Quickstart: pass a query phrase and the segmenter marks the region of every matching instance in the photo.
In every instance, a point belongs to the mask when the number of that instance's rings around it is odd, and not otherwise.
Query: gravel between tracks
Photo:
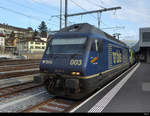
[[[40,87],[42,88],[36,88],[29,90],[28,90],[24,92],[19,94],[19,95],[12,98],[5,99],[1,100],[0,98],[0,112],[21,112],[29,107],[33,106],[47,100],[52,97],[54,97],[48,93],[47,92],[44,87]]]

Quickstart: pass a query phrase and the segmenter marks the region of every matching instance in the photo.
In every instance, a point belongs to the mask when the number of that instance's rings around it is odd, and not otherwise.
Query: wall
[[[140,28],[140,35],[139,33],[140,39],[140,44],[139,42],[140,47],[150,47],[150,38],[146,38],[148,41],[144,41],[143,35],[144,36],[143,34],[145,33],[149,33],[149,37],[150,37],[150,28]]]
[[[34,54],[36,53],[32,54],[24,54],[22,55],[27,56],[28,59],[41,59],[43,55],[43,53],[39,54]]]

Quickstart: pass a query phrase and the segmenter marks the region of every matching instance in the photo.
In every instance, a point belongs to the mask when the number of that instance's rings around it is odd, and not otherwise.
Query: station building
[[[139,56],[140,60],[144,61],[145,62],[150,63],[150,28],[140,28],[139,31],[139,37],[140,35],[139,39],[140,37],[139,44],[139,48],[140,48],[139,52]]]

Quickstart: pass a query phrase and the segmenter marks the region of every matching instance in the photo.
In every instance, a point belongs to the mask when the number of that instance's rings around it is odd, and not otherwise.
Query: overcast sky
[[[117,33],[121,33],[121,39],[132,40],[138,40],[139,38],[139,28],[144,27],[150,27],[150,1],[148,0],[68,0],[68,7],[69,5],[68,12],[69,14],[83,12],[92,10],[96,10],[104,8],[108,8],[120,6],[123,8],[121,10],[113,11],[103,12],[101,16],[101,28],[109,28],[118,26],[121,27],[126,27],[124,28],[116,29],[118,28],[110,29],[104,29],[104,31],[110,34]],[[0,0],[0,8],[1,10],[0,23],[6,23],[10,25],[26,28],[31,26],[34,30],[35,29],[39,26],[40,23],[43,19],[45,21],[49,29],[54,30],[58,30],[59,28],[59,18],[55,17],[51,17],[54,15],[59,15],[59,9],[60,5],[59,4],[60,0]],[[97,14],[93,14],[93,15],[80,16],[74,17],[69,18],[69,25],[72,24],[77,23],[81,23],[85,22],[97,26]],[[65,0],[63,0],[64,3]],[[64,13],[64,8],[63,11]]]

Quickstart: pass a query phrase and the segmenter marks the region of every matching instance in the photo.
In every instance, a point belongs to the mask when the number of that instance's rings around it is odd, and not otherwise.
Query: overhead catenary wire
[[[101,0],[97,0],[95,1],[103,3],[103,1]]]
[[[97,4],[94,2],[93,1],[93,0],[92,1],[88,0],[85,0],[88,2],[94,5],[95,6],[103,8],[106,8],[102,6],[103,5]]]
[[[71,2],[80,8],[85,11],[88,11],[86,9],[81,6],[77,3],[72,0],[70,0]],[[94,15],[90,15],[95,19],[96,21],[96,17]]]
[[[31,9],[33,11],[34,10],[35,12],[35,9],[32,8],[19,3],[15,2],[14,0],[10,0],[11,2],[15,4],[25,8]],[[47,15],[51,15],[46,12],[42,12],[41,10],[41,13],[43,13]],[[70,25],[71,24],[76,22],[71,22],[69,20]],[[40,3],[34,2],[35,3],[39,5],[40,5]],[[54,17],[55,17],[59,18],[58,17],[57,15],[55,16]],[[56,26],[56,24],[52,24],[51,22],[51,24]],[[52,17],[54,16],[50,16]],[[62,20],[64,20],[63,18]],[[14,2],[12,2],[12,1],[13,1]],[[49,7],[48,6],[48,8],[49,8]],[[56,9],[56,11],[57,11],[57,10]]]
[[[72,0],[69,0],[77,6],[81,8],[82,10],[87,11],[86,9],[81,6],[77,3]],[[97,20],[97,17],[91,14],[90,14],[93,18],[93,20],[94,18],[97,22],[96,18]],[[101,23],[107,26],[101,19],[100,21]]]
[[[77,6],[81,8],[82,10],[87,11],[87,10],[77,3],[72,0],[70,1],[75,4]],[[101,23],[106,26],[109,27],[109,26],[105,24],[102,20],[98,19],[98,27],[100,27],[100,23]],[[101,18],[101,15],[103,15],[98,13],[98,17],[97,18],[91,14],[94,19]],[[105,9],[107,9],[105,7],[101,6],[102,7]],[[98,5],[93,4],[93,5],[98,6]],[[88,1],[90,0],[85,0]],[[99,1],[102,2],[101,0]],[[92,2],[91,1],[91,3],[92,3]],[[99,5],[99,7],[100,7],[100,6]],[[96,21],[97,21],[97,20],[96,19]]]
[[[14,0],[10,0],[9,2],[13,3],[13,4],[23,7],[24,8],[30,9],[31,11],[33,11],[33,12],[39,12],[39,10],[38,11],[36,11],[37,10],[28,6],[23,5],[23,4],[14,1]],[[44,12],[40,10],[40,11],[42,14],[45,14],[45,16],[49,16],[50,14],[46,12]],[[49,24],[54,25],[54,26],[59,26],[55,24],[50,22]],[[34,2],[34,3],[37,3],[38,5],[40,5],[40,3]],[[28,18],[32,18],[28,15]],[[51,8],[51,7],[47,7],[47,8]],[[73,22],[69,22],[69,23],[73,23]],[[37,18],[37,17],[34,17],[34,18]],[[6,1],[7,3],[8,1]],[[46,7],[43,5],[43,6]],[[58,11],[58,10],[55,10]],[[46,18],[45,19],[47,20]],[[33,16],[32,16],[33,17]]]
[[[28,9],[32,10],[31,11],[39,13],[39,12],[46,15],[51,15],[49,13],[45,12],[42,11],[38,9],[38,10],[30,7],[28,6],[24,6],[26,5],[13,1],[15,0],[8,0],[10,1],[5,0],[5,2],[12,3],[18,6]]]
[[[32,19],[40,22],[43,20],[39,18],[34,16],[23,13],[13,10],[12,9],[0,6],[0,9],[2,9],[9,12],[19,15]],[[51,25],[55,25],[55,26],[57,25],[53,24]],[[45,20],[47,20],[46,18]]]
[[[51,18],[53,17],[60,18],[60,15],[53,15],[55,16],[51,16]],[[71,24],[75,23],[77,22],[67,21]],[[63,21],[66,21],[64,20],[66,19],[62,18]],[[51,20],[52,19],[50,19],[50,20]]]
[[[104,1],[102,0],[96,0],[99,4],[99,2],[104,5],[105,5]]]
[[[59,11],[59,9],[52,9],[53,8],[46,5],[44,5],[38,2],[39,1],[34,1],[34,4],[36,4],[40,6],[44,6],[43,7],[48,9],[52,8],[50,9],[57,11],[58,13]]]
[[[17,11],[13,9],[8,8],[1,6],[0,5],[0,9],[2,9],[6,11],[7,11],[20,15],[24,16],[28,18],[33,19],[37,21],[40,21],[41,23],[42,19],[48,20],[47,19],[42,17],[42,18],[35,16],[24,13],[23,13],[19,11]],[[77,3],[72,0],[71,0],[72,2],[82,9],[82,10],[87,11],[87,10]],[[34,9],[29,7],[28,7],[24,5],[23,6],[24,8],[28,8],[32,10]],[[92,15],[92,16],[95,20],[98,18],[96,17]],[[14,2],[14,4],[17,4],[20,5],[18,4],[22,5],[20,3]],[[101,20],[101,24],[102,22],[105,26],[107,24],[104,24]],[[71,23],[76,23],[74,22],[68,22]],[[35,2],[35,3],[40,4],[40,3]],[[51,25],[55,25],[57,24],[53,24]],[[47,14],[46,12],[45,14]],[[12,0],[13,1],[15,0]],[[43,11],[43,13],[44,13],[44,12]],[[64,19],[63,18],[63,20],[64,20]],[[54,21],[53,20],[53,22],[54,22]],[[10,0],[10,1],[11,1],[11,0]]]
[[[71,2],[83,10],[85,11],[87,10],[80,5],[72,0],[70,0]]]
[[[21,15],[26,17],[31,18],[38,21],[40,21],[42,20],[37,17],[33,16],[23,13],[13,10],[12,9],[1,6],[0,5],[0,9],[2,9],[16,14]]]
[[[1,9],[11,12],[15,14],[17,14],[28,18],[33,19],[37,21],[41,22],[42,20],[36,17],[22,13],[11,9],[0,6],[0,10]],[[51,22],[51,25],[55,25],[56,27],[56,24],[52,24]]]

